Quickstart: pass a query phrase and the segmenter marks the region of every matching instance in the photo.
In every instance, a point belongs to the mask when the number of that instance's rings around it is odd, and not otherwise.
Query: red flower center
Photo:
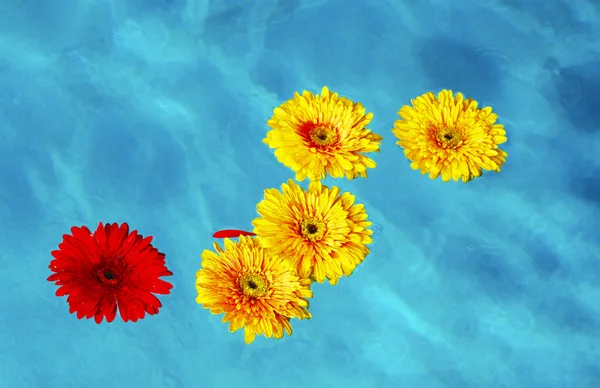
[[[115,268],[109,267],[105,267],[98,269],[96,272],[97,277],[102,284],[109,285],[115,285],[118,283],[119,279],[119,275]]]

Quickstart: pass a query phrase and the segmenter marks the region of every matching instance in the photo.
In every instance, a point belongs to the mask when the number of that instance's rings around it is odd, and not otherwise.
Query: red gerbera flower
[[[159,277],[173,275],[165,266],[165,255],[151,245],[152,235],[145,238],[136,231],[129,232],[129,227],[125,222],[120,226],[116,223],[104,225],[100,222],[94,234],[86,227],[71,227],[71,234],[63,235],[63,242],[51,254],[55,259],[51,261],[49,267],[53,273],[47,280],[55,283],[60,286],[56,292],[57,297],[68,295],[67,300],[70,307],[70,313],[77,313],[77,319],[93,318],[99,325],[105,317],[109,323],[114,320],[118,309],[123,320],[136,322],[147,314],[157,314],[162,304],[154,294],[169,294],[172,285]]]

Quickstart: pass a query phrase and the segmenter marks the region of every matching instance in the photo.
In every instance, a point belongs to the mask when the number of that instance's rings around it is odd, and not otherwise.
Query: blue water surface
[[[600,387],[600,2],[593,0],[410,0],[143,0],[5,0],[0,3],[0,240],[1,247],[0,386],[10,388],[212,388],[247,387],[280,388],[329,387],[371,388]],[[314,285],[313,320],[294,322],[294,334],[279,341],[261,338],[246,346],[241,332],[230,334],[227,325],[195,303],[194,281],[202,250],[211,248],[213,231],[225,228],[249,229],[264,188],[277,187],[293,176],[262,142],[273,108],[303,89],[319,92],[323,85],[365,105],[375,115],[370,128],[384,137],[376,168],[366,179],[332,181],[365,204],[376,229],[372,253],[353,275],[336,285]],[[65,298],[55,297],[56,285],[46,281],[51,254],[72,225],[96,226],[98,222],[127,222],[144,235],[154,235],[154,245],[166,255],[174,286],[160,313],[136,323],[97,324],[69,315]],[[469,184],[434,181],[412,170],[390,131],[399,109],[417,95],[446,88],[460,91],[497,111],[508,133],[508,160],[500,173],[489,173]]]

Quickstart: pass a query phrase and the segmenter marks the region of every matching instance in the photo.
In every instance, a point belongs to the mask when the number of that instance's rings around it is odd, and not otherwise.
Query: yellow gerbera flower
[[[310,278],[321,283],[327,278],[334,286],[342,276],[349,276],[368,254],[369,250],[366,244],[372,243],[370,226],[371,222],[367,221],[368,216],[362,204],[354,205],[355,197],[349,193],[340,194],[340,189],[336,187],[330,189],[317,181],[311,182],[306,192],[290,179],[287,184],[283,184],[281,192],[276,189],[265,189],[264,198],[256,207],[260,217],[253,221],[254,231],[260,238],[261,245],[278,255],[288,258],[301,278]]]
[[[482,169],[499,172],[507,157],[507,153],[499,149],[498,145],[507,141],[506,134],[503,126],[495,123],[498,116],[492,112],[492,107],[480,109],[477,102],[471,99],[465,99],[461,93],[457,93],[455,98],[451,90],[442,90],[437,97],[430,92],[418,97],[412,101],[412,106],[403,106],[398,113],[401,119],[396,121],[392,131],[399,140],[397,144],[402,147],[407,158],[412,161],[411,168],[418,170],[434,179],[441,175],[443,181],[453,180],[467,182],[482,175]]]
[[[272,117],[267,123],[271,128],[263,142],[276,150],[275,155],[278,161],[295,172],[297,181],[301,181],[308,177],[311,181],[323,179],[329,174],[333,178],[345,177],[353,179],[359,176],[367,178],[367,168],[375,168],[376,164],[373,160],[363,155],[363,153],[378,152],[382,138],[366,128],[374,115],[367,112],[363,106],[335,93],[331,93],[325,86],[319,96],[305,90],[302,95],[295,93],[295,97],[275,109]]]
[[[196,274],[197,303],[201,304],[215,314],[225,313],[222,322],[230,322],[230,331],[234,332],[244,327],[245,343],[253,342],[256,335],[263,335],[268,338],[282,338],[285,332],[292,334],[290,319],[295,318],[303,319],[312,317],[307,309],[309,305],[307,298],[312,298],[309,280],[300,279],[293,273],[287,261],[271,254],[260,246],[257,239],[241,236],[238,243],[228,239],[224,240],[224,251],[218,244],[214,244],[216,252],[205,250],[202,254],[202,267]]]

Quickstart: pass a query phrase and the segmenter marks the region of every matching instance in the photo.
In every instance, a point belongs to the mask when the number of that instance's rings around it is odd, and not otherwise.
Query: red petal
[[[101,316],[103,316],[103,312],[101,302],[100,300],[93,300],[87,299],[85,305],[84,303],[81,307],[81,311],[83,311],[84,312],[87,319],[94,317],[92,316],[97,316],[100,312]]]
[[[124,322],[128,322],[130,314],[129,310],[130,308],[129,307],[130,301],[125,298],[121,295],[118,295],[117,298],[118,307],[120,315]]]
[[[48,277],[47,280],[51,282],[54,282],[58,280],[59,279],[59,275],[58,273],[54,273]]]
[[[143,304],[148,312],[149,312],[155,308],[157,312],[158,310],[162,305],[159,299],[154,295],[150,293],[144,292],[138,292],[137,296]],[[150,310],[148,309],[152,307]]]
[[[56,259],[68,259],[68,257],[63,250],[53,250],[52,252],[51,250],[51,255]]]
[[[130,312],[130,317],[131,321],[135,322],[139,319],[143,319],[145,316],[145,307],[143,303],[139,300],[135,299],[132,302]]]
[[[174,287],[173,286],[172,284],[161,279],[160,279],[155,283],[153,291],[151,292],[158,294],[170,294],[170,290]]]
[[[140,250],[145,248],[151,245],[152,239],[153,241],[153,236],[147,236],[140,241],[140,247],[139,245]]]
[[[74,285],[72,284],[66,284],[57,289],[55,293],[57,297],[61,297],[70,294],[74,287]]]
[[[116,223],[112,223],[107,228],[107,247],[110,253],[117,252],[120,248],[129,233],[129,226],[125,223],[120,226]]]
[[[93,235],[94,235],[94,238],[99,246],[103,248],[106,247],[107,243],[106,229],[103,224],[104,223],[100,222],[96,230]]]
[[[114,321],[115,318],[117,313],[117,307],[116,298],[113,303],[110,306],[110,310],[106,311],[105,313],[107,322],[109,323],[113,321]]]
[[[126,238],[123,242],[120,248],[119,253],[121,256],[126,256],[131,250],[138,239],[138,238],[141,239],[136,230],[133,230]]]
[[[216,232],[213,234],[213,238],[237,238],[240,236],[256,236],[256,233],[241,230],[233,229],[226,229],[224,230],[220,230]]]

